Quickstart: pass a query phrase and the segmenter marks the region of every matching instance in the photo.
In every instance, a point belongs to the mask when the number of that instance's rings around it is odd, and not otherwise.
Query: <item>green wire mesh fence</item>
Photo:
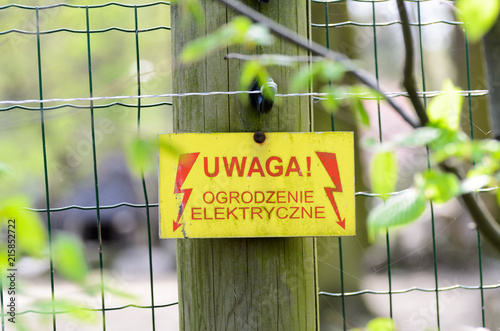
[[[83,327],[65,318],[73,312],[55,303],[74,294],[76,290],[54,276],[52,253],[45,269],[51,277],[37,279],[38,287],[51,303],[43,309],[20,308],[18,316],[50,316],[38,329],[125,329],[123,325],[138,328],[131,321],[140,315],[140,329],[176,328],[164,312],[176,310],[176,301],[168,296],[164,274],[168,268],[163,260],[174,259],[163,252],[173,250],[157,240],[157,179],[154,171],[135,171],[132,177],[122,156],[125,143],[137,135],[152,137],[171,130],[170,41],[169,2],[159,1],[148,3],[105,3],[86,6],[56,3],[43,6],[12,4],[0,6],[0,49],[4,57],[0,85],[0,130],[2,160],[7,160],[23,174],[22,182],[6,182],[10,191],[17,187],[35,198],[37,208],[31,208],[46,220],[50,242],[54,229],[76,232],[86,240],[87,256],[94,268],[98,294],[81,307],[94,316],[95,323]],[[322,325],[326,329],[351,329],[376,316],[391,316],[401,330],[439,329],[456,328],[453,319],[472,327],[498,327],[500,322],[495,314],[500,309],[493,298],[500,294],[499,261],[474,230],[461,231],[469,221],[459,205],[448,217],[431,205],[428,222],[421,222],[404,235],[387,233],[384,244],[378,243],[369,248],[364,242],[362,229],[358,238],[338,238],[320,243],[320,296]],[[438,94],[443,77],[450,76],[461,83],[467,103],[463,122],[467,122],[471,136],[487,137],[484,115],[486,94],[477,46],[471,47],[463,35],[463,24],[454,18],[451,1],[422,1],[407,1],[417,53],[420,94],[424,102]],[[359,60],[360,66],[373,73],[380,84],[391,87],[390,98],[406,99],[398,83],[403,56],[400,35],[400,23],[392,0],[312,0],[312,32],[315,40]],[[366,106],[372,116],[372,127],[360,135],[376,137],[381,142],[399,125],[379,101],[366,99]],[[377,198],[360,185],[357,189],[357,205],[372,205]],[[416,158],[407,155],[410,174],[414,163],[421,167],[429,166],[426,151],[420,151]],[[347,120],[341,111],[323,130],[344,129]],[[3,330],[7,329],[4,285],[1,298]],[[138,264],[145,265],[140,277],[115,271],[139,269]],[[144,255],[120,254],[132,245],[135,250],[142,249]],[[124,292],[140,292],[140,298],[121,295],[116,288]],[[182,96],[221,94],[215,91]],[[424,237],[411,241],[413,233]],[[0,192],[2,198],[15,192]],[[446,61],[454,63],[455,67],[447,66]],[[369,266],[360,272],[360,265]],[[126,314],[113,315],[117,310]],[[360,213],[357,222],[364,221]]]

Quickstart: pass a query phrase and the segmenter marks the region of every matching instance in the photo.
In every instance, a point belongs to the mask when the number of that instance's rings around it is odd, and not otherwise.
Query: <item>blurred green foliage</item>
[[[96,97],[135,96],[139,93],[138,78],[138,63],[140,67],[140,93],[144,96],[171,93],[170,6],[166,3],[159,3],[148,7],[128,8],[112,4],[98,8],[95,2],[86,2],[91,6],[88,10],[89,35],[87,29],[86,8],[71,8],[59,6],[42,7],[62,3],[82,5],[83,1],[19,1],[0,1],[0,51],[2,55],[0,66],[0,100],[20,101],[24,100],[82,98]],[[0,104],[0,230],[4,231],[8,220],[16,220],[17,259],[27,256],[48,260],[51,252],[56,275],[77,284],[86,294],[95,295],[100,293],[101,288],[88,279],[89,270],[83,244],[79,238],[53,229],[50,244],[43,213],[28,211],[27,207],[46,208],[45,170],[47,174],[51,208],[59,206],[62,199],[81,189],[81,183],[93,176],[93,164],[90,101],[45,102],[42,121],[39,102]],[[94,136],[98,166],[111,154],[121,153],[137,139],[139,102],[143,107],[140,122],[144,139],[150,140],[160,133],[171,132],[172,126],[170,98],[151,97],[142,100],[127,98],[94,101]],[[80,303],[56,298],[56,302],[41,300],[35,303],[42,311],[63,310],[82,320],[88,320],[89,314],[79,308]],[[142,157],[153,161],[147,169],[156,176],[157,149],[140,152]],[[13,3],[29,6],[42,6],[38,11],[32,9],[4,6]],[[0,266],[5,269],[7,261],[6,249],[0,251]],[[126,0],[119,3],[131,5],[152,3],[144,0],[136,1]],[[46,151],[48,169],[44,169],[44,146]],[[40,51],[37,47],[37,28],[40,32]],[[42,145],[42,123],[45,130],[45,146]],[[106,287],[107,292],[124,295]],[[136,43],[136,19],[139,30]],[[41,87],[38,81],[41,68]],[[92,65],[89,69],[89,52]]]
[[[220,28],[215,32],[204,37],[196,39],[188,44],[183,50],[181,54],[181,61],[188,62],[198,61],[215,51],[222,48],[237,44],[242,44],[250,48],[272,44],[273,38],[266,27],[261,25],[252,23],[250,19],[241,16],[236,18],[226,25]]]
[[[428,147],[431,154],[431,165],[436,167],[415,175],[414,186],[401,194],[389,198],[385,204],[381,204],[374,208],[367,219],[372,240],[376,232],[385,230],[390,227],[403,225],[415,221],[425,210],[425,202],[443,203],[463,193],[473,192],[489,185],[500,186],[500,142],[493,140],[473,141],[461,131],[459,122],[463,97],[459,94],[459,90],[449,81],[445,81],[442,89],[443,93],[434,98],[426,109],[430,120],[426,127],[419,128],[395,140],[382,145],[384,157],[380,157],[380,152],[375,156],[372,162],[372,178],[376,179],[376,174],[381,173],[389,180],[397,176],[397,170],[394,166],[396,149],[401,146]],[[467,179],[461,182],[455,174],[447,173],[437,169],[438,164],[449,161],[464,164],[475,162],[475,165],[467,172]],[[390,190],[387,183],[380,183],[375,180],[372,186],[373,190],[384,198]]]
[[[39,10],[40,52],[43,98],[84,98],[90,96],[90,91],[86,17],[86,8],[55,7]],[[89,101],[53,102],[44,104],[44,113],[49,184],[52,202],[71,193],[82,179],[92,175],[92,143]],[[103,30],[113,28],[127,29],[132,32],[109,31],[90,34],[90,49],[92,65],[92,81],[93,97],[138,95],[134,8],[127,8],[111,5],[101,8],[89,8],[90,30]],[[0,162],[11,166],[11,175],[4,179],[0,199],[17,194],[25,194],[31,197],[37,206],[43,206],[45,190],[39,103],[21,104],[35,110],[28,110],[17,108],[9,109],[12,105],[0,105]],[[13,32],[0,35],[0,50],[3,60],[0,64],[0,100],[12,100],[39,99],[38,58],[36,33],[37,27],[36,11],[17,8],[0,9],[0,31],[18,30],[29,31],[30,35]],[[138,28],[144,30],[159,27],[164,28],[138,33],[141,78],[141,94],[155,95],[171,92],[170,31],[166,29],[170,24],[168,4],[159,4],[154,6],[137,8]],[[94,101],[95,140],[98,164],[110,153],[121,153],[137,133],[137,99],[116,99]],[[143,107],[140,124],[148,129],[142,133],[152,138],[159,133],[172,132],[171,106],[160,105],[155,107]],[[142,105],[171,101],[167,98],[148,98],[141,100]],[[69,103],[77,105],[78,109],[67,107],[56,109],[49,108]],[[60,3],[55,1],[37,1],[38,6]],[[148,1],[128,1],[120,3],[131,4],[151,3]],[[108,107],[104,106],[116,102],[126,103],[130,106],[115,105]],[[33,1],[15,1],[27,5],[33,5]],[[45,33],[60,29],[70,29],[75,31],[61,31]],[[66,1],[71,4],[83,4],[78,1]],[[150,156],[156,160],[156,150]]]
[[[363,329],[355,328],[357,329],[352,329],[349,331],[364,331],[362,330],[369,331],[393,331],[397,330],[392,319],[379,317],[369,321],[365,328]]]
[[[379,194],[381,194],[382,199],[386,200],[389,196],[390,193],[394,191],[397,183],[398,175],[398,162],[395,154],[389,150],[384,150],[380,149],[374,156],[371,165],[371,172],[370,176],[373,190]]]
[[[500,0],[483,0],[479,1],[475,0],[458,0],[457,3],[458,12],[462,19],[466,25],[468,39],[475,43],[480,40],[484,34],[488,32],[494,24],[500,12]]]

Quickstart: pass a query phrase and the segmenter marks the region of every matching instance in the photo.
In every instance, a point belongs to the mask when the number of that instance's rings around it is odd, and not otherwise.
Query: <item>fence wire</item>
[[[102,318],[102,331],[107,329],[106,312],[131,308],[151,310],[151,329],[156,330],[156,310],[174,307],[177,302],[157,303],[153,273],[152,233],[151,220],[152,209],[158,208],[158,203],[150,201],[148,183],[144,173],[140,174],[143,203],[123,201],[111,205],[99,202],[99,159],[97,151],[95,110],[118,108],[137,109],[136,120],[136,131],[139,136],[149,129],[141,124],[142,110],[170,107],[172,97],[209,96],[253,93],[249,91],[222,92],[218,91],[204,91],[180,94],[167,93],[143,94],[140,41],[143,35],[160,31],[170,33],[169,25],[157,25],[140,28],[140,11],[147,8],[170,6],[169,2],[159,1],[143,4],[130,4],[113,2],[91,5],[78,5],[62,3],[43,6],[33,6],[14,4],[0,6],[0,15],[19,15],[20,11],[34,13],[36,18],[34,24],[26,24],[9,28],[0,28],[0,38],[14,35],[33,36],[36,50],[38,93],[36,98],[13,99],[9,98],[0,99],[0,115],[10,112],[25,111],[39,112],[42,144],[44,181],[44,208],[28,208],[34,212],[44,214],[47,221],[50,246],[52,237],[51,219],[56,213],[75,209],[95,212],[97,219],[96,229],[101,232],[101,215],[103,211],[125,207],[144,210],[146,214],[148,253],[150,304],[144,305],[133,303],[117,306],[106,304],[106,277],[104,270],[102,241],[99,245],[100,308],[80,307],[84,310],[101,313]],[[49,162],[46,123],[47,113],[62,109],[90,112],[90,129],[92,150],[91,155],[95,204],[83,205],[73,204],[55,207],[50,197]],[[430,229],[432,240],[434,287],[412,287],[394,290],[391,254],[391,237],[388,230],[385,237],[387,265],[387,291],[368,289],[357,291],[346,288],[344,267],[343,238],[338,239],[340,293],[319,291],[321,297],[341,298],[343,329],[348,330],[346,298],[369,295],[387,296],[389,300],[389,316],[394,318],[393,305],[393,296],[413,292],[431,292],[435,294],[436,328],[441,328],[440,294],[445,291],[466,290],[480,291],[482,327],[486,326],[484,290],[500,289],[500,283],[484,284],[481,236],[477,231],[478,271],[478,285],[464,285],[440,286],[434,210],[431,204],[431,222]],[[44,41],[48,36],[60,36],[69,34],[82,35],[86,40],[88,95],[83,97],[69,97],[45,98],[44,87],[47,76],[45,72]],[[134,92],[128,95],[94,95],[94,88],[97,82],[93,70],[93,56],[102,50],[93,47],[93,37],[113,33],[134,36],[136,83]],[[373,46],[373,73],[380,83],[378,34],[383,33],[381,29],[401,24],[399,20],[377,21],[377,5],[391,0],[312,0],[315,10],[323,10],[324,22],[311,22],[311,28],[324,31],[324,43],[329,49],[333,33],[342,28],[370,29]],[[424,64],[427,60],[423,51],[423,28],[442,24],[463,28],[463,22],[443,19],[427,21],[421,20],[421,4],[430,1],[410,0],[417,10],[416,20],[410,24],[416,28],[414,36],[419,46],[420,54],[421,91],[419,95],[425,101],[443,92],[436,90],[427,90]],[[86,25],[84,29],[62,28],[41,29],[41,14],[60,8],[74,9],[84,13]],[[133,12],[133,29],[113,26],[91,30],[90,25],[94,9],[126,8]],[[371,7],[371,22],[345,21],[331,22],[337,4],[353,2]],[[482,89],[472,90],[468,41],[463,39],[466,50],[467,88],[459,92],[468,102],[470,134],[474,139],[473,98],[484,97],[489,91]],[[33,314],[52,315],[52,329],[57,330],[57,315],[72,313],[64,310],[56,310],[54,303],[57,298],[54,274],[53,256],[51,251],[49,264],[52,307],[51,311],[29,309],[17,313],[20,315]],[[376,101],[379,142],[383,141],[382,117],[385,116],[379,100],[367,94],[359,97]],[[321,93],[298,93],[294,94],[277,94],[277,97],[312,97],[318,101],[325,95]],[[356,197],[374,198],[379,195],[370,192],[358,191]],[[403,91],[388,92],[390,98],[407,97],[407,93]],[[6,314],[2,309],[2,329],[4,331]],[[477,193],[485,193],[499,188],[486,188]],[[336,120],[332,114],[331,123],[334,132]],[[2,288],[2,308],[5,304]],[[146,103],[149,99],[157,102]],[[94,104],[102,101],[106,104]]]
[[[439,274],[438,255],[436,241],[436,229],[434,207],[431,201],[430,207],[433,261],[434,288],[413,287],[404,289],[394,289],[393,282],[393,272],[392,267],[395,262],[391,257],[391,237],[388,230],[386,234],[386,249],[387,291],[362,290],[347,293],[344,289],[344,278],[342,245],[344,238],[338,237],[339,257],[339,267],[341,287],[341,293],[320,292],[320,296],[341,298],[342,308],[343,329],[347,330],[346,303],[347,297],[369,294],[386,295],[389,300],[389,316],[394,319],[394,295],[418,291],[435,293],[435,320],[432,324],[439,330],[442,326],[440,301],[440,294],[445,291],[464,289],[480,291],[481,305],[476,309],[480,310],[482,327],[486,327],[485,300],[484,289],[497,289],[499,284],[485,285],[483,273],[483,258],[481,240],[481,236],[477,230],[478,280],[479,285],[475,286],[456,285],[445,287],[440,287],[439,280]],[[324,42],[329,49],[330,42],[336,38],[330,35],[342,27],[367,29],[371,30],[373,49],[373,73],[377,79],[377,87],[380,83],[379,52],[378,34],[384,33],[384,28],[401,24],[400,20],[379,21],[377,14],[381,12],[376,4],[385,1],[367,0],[369,1],[355,0],[350,2],[366,2],[365,6],[371,6],[371,22],[343,21],[330,23],[331,18],[336,16],[332,12],[335,4],[348,2],[344,0],[312,0],[313,3],[324,5],[324,21],[320,23],[312,22],[312,27],[324,33]],[[441,19],[429,21],[422,21],[421,4],[427,2],[423,0],[415,0],[412,8],[414,21],[409,24],[417,29],[412,31],[414,40],[418,46],[419,54],[415,56],[420,63],[420,82],[421,96],[426,106],[430,95],[427,88],[425,61],[429,60],[424,55],[423,30],[427,27],[440,24],[459,27],[465,29],[462,22],[458,21]],[[475,92],[463,94],[468,102],[470,137],[474,140],[474,128],[472,98],[482,93]],[[469,44],[464,30],[465,58],[467,82],[467,89],[471,89],[471,81]],[[381,103],[377,100],[378,135],[380,144],[383,140],[382,117],[385,116],[381,110]],[[374,195],[368,192],[356,192],[357,196],[373,197]],[[331,115],[332,130],[335,131],[335,117]],[[427,149],[427,167],[430,167],[429,153]],[[495,188],[488,188],[484,192],[488,191]],[[410,330],[407,326],[402,326]]]

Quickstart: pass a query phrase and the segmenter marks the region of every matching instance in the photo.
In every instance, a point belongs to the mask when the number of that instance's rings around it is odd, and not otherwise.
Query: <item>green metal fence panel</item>
[[[147,3],[106,3],[90,5],[79,5],[60,3],[38,6],[15,4],[0,6],[0,15],[12,17],[26,13],[29,19],[19,22],[19,26],[13,26],[2,29],[0,37],[34,36],[36,43],[36,66],[38,74],[38,96],[14,102],[8,102],[9,97],[4,95],[0,113],[33,111],[39,113],[43,160],[43,179],[45,208],[31,208],[32,211],[45,215],[48,230],[50,255],[49,263],[51,308],[49,311],[32,309],[17,312],[19,316],[31,314],[47,315],[51,316],[51,326],[53,330],[59,329],[58,317],[72,312],[58,309],[57,283],[52,256],[53,217],[55,213],[71,210],[85,210],[94,212],[97,222],[95,226],[98,238],[97,245],[100,295],[100,308],[82,307],[83,310],[100,313],[102,330],[110,329],[109,320],[105,318],[109,312],[127,309],[147,309],[151,311],[150,328],[156,329],[155,310],[176,306],[177,302],[155,303],[152,242],[153,234],[151,214],[157,212],[158,203],[150,203],[149,192],[156,191],[156,187],[148,188],[144,173],[139,174],[144,203],[124,201],[115,204],[105,205],[100,202],[99,169],[98,147],[100,143],[97,111],[109,111],[116,107],[121,107],[128,111],[136,113],[136,133],[141,135],[141,114],[144,109],[171,107],[171,103],[165,95],[157,103],[151,95],[148,99],[154,102],[142,102],[142,77],[140,40],[144,35],[165,31],[158,41],[165,44],[168,48],[170,29],[168,25],[153,25],[149,22],[140,22],[140,12],[151,10],[161,11],[164,15],[161,22],[168,23],[169,2],[158,1]],[[138,209],[145,211],[146,231],[143,235],[147,238],[148,252],[150,304],[146,305],[132,303],[118,306],[107,303],[109,283],[105,273],[101,215],[103,210],[113,210],[122,207]],[[54,180],[50,178],[51,168],[49,133],[47,129],[47,121],[51,119],[49,112],[67,108],[75,114],[82,111],[91,116],[81,123],[81,128],[89,133],[91,150],[89,154],[92,164],[94,205],[78,205],[74,204],[56,208],[51,200]],[[81,50],[85,52],[86,62],[82,65],[86,69],[87,95],[80,95],[75,98],[47,97],[45,85],[48,76],[46,67],[51,60],[45,51],[44,44],[48,36],[61,37],[68,34],[85,36],[85,45]],[[134,49],[129,51],[135,56],[134,61],[135,90],[123,96],[102,95],[100,91],[96,95],[96,86],[94,56],[103,49],[93,45],[96,36],[119,32],[118,39],[126,35],[134,36]],[[96,11],[106,11],[110,12],[117,8],[122,8],[132,14],[132,27],[110,26],[104,21],[104,28],[92,28],[95,24]],[[84,24],[77,28],[64,27],[50,28],[50,19],[60,14],[64,10],[71,10],[74,17],[83,17]],[[2,40],[4,52],[15,51],[15,45],[33,42],[25,39],[17,43],[6,39]],[[2,309],[2,330],[7,326],[5,313]],[[164,52],[163,57],[168,60],[170,52]],[[74,80],[85,81],[84,74]],[[2,308],[5,302],[2,290]],[[130,26],[130,22],[124,22],[124,26]],[[30,57],[25,57],[23,61],[30,61]],[[12,24],[13,19],[4,21]],[[83,63],[74,63],[75,67]]]
[[[342,312],[343,322],[342,329],[346,330],[356,325],[350,325],[346,313],[345,298],[351,296],[359,296],[369,294],[388,295],[388,316],[398,321],[398,317],[394,310],[395,295],[416,291],[429,292],[434,292],[435,298],[433,306],[434,314],[434,322],[429,326],[438,329],[442,328],[442,303],[446,301],[441,297],[444,292],[465,289],[477,291],[480,296],[480,305],[473,307],[471,303],[470,309],[479,313],[481,322],[476,327],[494,326],[495,321],[494,314],[490,314],[490,323],[486,324],[487,318],[485,310],[485,289],[498,289],[498,276],[491,285],[485,285],[483,273],[483,257],[481,239],[479,232],[475,230],[477,237],[476,244],[477,263],[475,267],[477,271],[477,285],[460,285],[444,286],[440,284],[439,271],[444,266],[440,266],[439,258],[440,254],[436,239],[441,234],[437,232],[434,208],[431,202],[430,209],[430,227],[428,234],[432,247],[434,287],[427,288],[419,286],[403,289],[394,289],[392,268],[398,261],[391,260],[391,237],[388,230],[386,237],[386,250],[387,290],[380,291],[366,290],[347,292],[343,285],[344,281],[342,275],[340,279],[342,288],[340,293],[320,292],[320,296],[333,297],[338,297],[342,299]],[[379,33],[384,33],[383,29],[401,24],[398,16],[392,14],[390,19],[380,20],[381,5],[392,1],[361,0],[357,1],[341,0],[311,0],[316,5],[313,10],[323,8],[325,17],[323,22],[312,22],[312,26],[318,30],[324,30],[324,43],[329,49],[331,40],[335,40],[336,36],[335,32],[342,28],[351,28],[361,34],[368,35],[367,29],[371,30],[372,44],[362,50],[366,52],[368,47],[373,47],[373,64],[369,70],[376,78],[378,87],[380,80],[379,58],[380,47],[377,37]],[[436,93],[427,90],[426,75],[429,69],[425,66],[427,61],[432,62],[424,54],[424,30],[430,26],[445,25],[464,29],[463,22],[448,18],[441,18],[423,22],[422,17],[422,6],[430,2],[423,0],[406,1],[407,8],[413,15],[410,26],[414,27],[412,31],[414,40],[418,46],[417,54],[420,67],[416,74],[421,76],[419,80],[422,100],[427,104],[428,98],[432,98]],[[474,123],[473,114],[480,111],[484,113],[485,109],[477,106],[473,109],[473,99],[482,97],[488,92],[471,88],[471,73],[470,68],[469,45],[465,31],[460,37],[465,49],[463,61],[466,67],[466,79],[467,89],[461,92],[468,102],[467,106],[469,114],[467,121],[470,128],[470,136],[474,138]],[[365,14],[371,10],[371,22],[359,22],[351,20],[343,21],[332,21],[338,13],[346,9],[341,4],[351,4],[356,3],[356,9],[361,9],[362,5]],[[385,114],[381,109],[380,101],[376,100],[379,142],[383,142],[383,124],[389,115]],[[342,238],[339,238],[339,273],[344,274],[342,258]],[[413,328],[409,322],[407,326],[398,324],[401,329],[408,330],[419,329]],[[453,8],[453,1],[442,1],[441,5]],[[332,130],[335,130],[335,119],[332,114]],[[476,72],[472,74],[484,77],[484,73]],[[430,167],[429,155],[427,151],[427,166]],[[360,197],[366,194],[358,191],[357,196]],[[334,50],[341,51],[346,51],[341,47]],[[393,98],[398,96],[388,92]],[[453,76],[453,71],[447,73]],[[362,60],[367,61],[366,57]]]

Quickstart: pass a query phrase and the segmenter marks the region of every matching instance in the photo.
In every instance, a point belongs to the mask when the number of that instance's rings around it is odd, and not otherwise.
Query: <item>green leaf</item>
[[[58,233],[54,238],[52,243],[53,259],[56,271],[69,280],[76,282],[83,282],[88,273],[88,267],[86,261],[83,243],[81,241],[78,237],[65,233]]]
[[[500,142],[496,140],[492,139],[483,139],[485,140],[475,141],[474,144],[474,152],[473,156],[475,160],[479,160],[483,158],[484,154],[487,154],[497,161],[500,160]]]
[[[447,130],[442,130],[441,136],[435,140],[430,143],[431,148],[434,152],[432,156],[433,160],[437,163],[440,163],[448,158],[455,157],[466,160],[471,160],[473,153],[473,145],[470,139],[466,136],[464,132],[460,131],[455,132]]]
[[[138,299],[132,294],[127,292],[127,290],[119,290],[116,288],[111,287],[106,284],[104,284],[104,291],[108,294],[112,294],[113,296],[117,296],[126,299]],[[101,285],[103,284],[99,283],[98,284],[94,284],[88,285],[86,284],[82,286],[86,293],[91,296],[99,295],[100,294],[102,289]]]
[[[240,79],[240,87],[239,85],[240,90],[245,91],[249,90],[255,80],[258,80],[260,86],[264,85],[267,81],[268,73],[266,69],[262,64],[257,61],[248,61],[244,63],[244,64],[241,70]]]
[[[446,79],[441,89],[444,93],[437,96],[430,102],[427,109],[427,113],[429,118],[429,125],[435,127],[449,130],[454,132],[458,131],[460,120],[460,116],[463,100],[462,96],[458,93],[459,89],[454,86],[450,79]]]
[[[295,58],[296,57],[279,54],[264,54],[259,56],[259,61],[262,65],[267,66],[272,66],[274,65],[288,67],[295,66],[297,62]]]
[[[183,24],[192,24],[193,17],[195,21],[200,23],[204,22],[205,18],[203,8],[201,4],[200,0],[170,0],[171,5],[177,5],[180,7],[180,11],[183,19]]]
[[[298,92],[305,89],[309,88],[314,79],[318,78],[329,85],[333,82],[339,81],[343,76],[345,72],[345,67],[341,63],[335,62],[328,60],[322,61],[317,61],[310,64],[304,65],[294,77],[290,86],[291,90],[294,92]]]
[[[498,16],[500,9],[500,2],[497,0],[459,0],[457,3],[457,7],[460,15],[466,26],[466,30],[468,39],[473,42],[479,41],[485,33],[489,31],[494,24]]]
[[[409,189],[403,193],[390,197],[384,204],[380,204],[371,211],[368,217],[367,223],[371,238],[373,238],[373,235],[380,230],[384,230],[387,228],[408,224],[416,220],[425,210],[425,199],[421,191],[414,189]]]
[[[11,167],[8,165],[4,163],[0,162],[0,178],[11,170]]]
[[[394,331],[395,329],[394,323],[392,319],[388,318],[376,318],[372,320],[367,324],[366,329],[368,331]]]
[[[262,78],[259,77],[259,83],[261,83],[261,93],[268,100],[275,100],[275,95],[277,90],[277,86],[272,79],[273,78],[264,78],[264,82],[262,84],[261,82]],[[267,77],[267,73],[268,72],[264,71],[265,76],[263,77]]]
[[[498,171],[500,167],[500,163],[498,161],[494,160],[487,156],[486,156],[482,158],[482,162],[477,164],[468,172],[467,177],[470,177],[468,178],[484,175],[492,175],[497,171]]]
[[[250,20],[245,18],[237,17],[236,19],[220,28],[216,31],[206,36],[196,39],[185,46],[180,56],[182,62],[186,63],[199,61],[200,60],[219,49],[224,48],[233,43],[237,40],[241,41],[241,37],[238,38],[239,35],[244,35],[251,24]]]
[[[232,45],[241,44],[251,47],[258,45],[264,46],[272,43],[273,39],[269,31],[265,26],[257,24],[253,24],[251,20],[243,16],[237,16],[234,20],[212,33],[204,37],[199,38],[187,44],[180,55],[181,61],[185,63],[198,61],[204,58],[209,54]]]
[[[320,76],[326,81],[331,82],[335,82],[341,80],[344,75],[345,71],[345,67],[341,63],[327,60],[323,60],[325,61],[317,62],[320,68],[319,71]]]
[[[339,105],[338,101],[332,93],[327,93],[321,100],[321,104],[325,110],[332,113],[336,113],[338,109]],[[324,93],[326,92],[321,92]]]
[[[357,98],[362,99],[362,98],[366,99],[377,100],[382,100],[386,98],[378,92],[363,85],[354,85],[350,87],[350,93],[354,94]]]
[[[350,101],[355,111],[355,115],[358,122],[366,126],[370,126],[370,120],[368,114],[365,109],[361,97],[377,99],[381,96],[377,92],[360,85],[355,85],[350,87],[350,92],[351,94]]]
[[[357,97],[353,97],[352,99],[351,97],[351,103],[355,111],[355,114],[357,122],[363,124],[361,125],[370,126],[370,120],[368,114],[365,109],[361,99]]]
[[[371,177],[372,189],[375,193],[380,194],[385,201],[388,198],[390,193],[394,191],[397,182],[398,176],[398,164],[397,159],[393,151],[387,151],[381,150],[376,153],[372,160],[371,169]]]
[[[198,0],[188,0],[187,7],[186,5],[187,10],[195,20],[197,22],[202,23],[205,21],[205,17],[203,8],[200,1]]]
[[[26,253],[34,257],[43,257],[43,255],[47,246],[47,235],[45,227],[42,222],[37,213],[26,210],[26,207],[31,206],[28,198],[24,196],[16,196],[5,199],[0,205],[0,219],[4,220],[15,220],[16,232],[16,236],[18,247],[18,253]]]
[[[421,177],[416,180],[420,187],[421,186],[424,193],[426,199],[431,200],[436,203],[443,203],[457,196],[461,191],[460,187],[460,183],[458,179],[455,175],[449,173],[445,173],[434,169],[430,169],[421,175]]]
[[[214,34],[206,37],[200,38],[193,41],[186,45],[182,52],[180,56],[181,61],[185,63],[195,62],[201,60],[207,55],[213,52],[222,46],[227,40],[220,34]]]
[[[166,152],[171,154],[176,157],[183,153],[178,147],[178,146],[173,145],[166,142],[162,139],[160,139],[159,142],[159,148],[162,150],[166,151]]]
[[[128,162],[135,172],[139,173],[143,172],[147,172],[151,170],[156,162],[156,156],[158,149],[158,142],[157,138],[142,138],[136,137],[131,140],[126,149],[126,154]]]
[[[437,145],[433,143],[432,145],[434,152],[432,155],[432,159],[435,163],[439,163],[449,158],[453,157],[457,157],[461,159],[470,159],[472,151],[472,147],[470,143],[458,142],[450,143],[444,145],[440,145],[436,148]]]
[[[304,90],[308,90],[312,83],[314,78],[321,70],[321,64],[318,62],[314,62],[314,63],[302,66],[297,74],[293,78],[290,84],[290,90],[293,92],[299,92]]]
[[[47,235],[45,227],[42,223],[38,215],[33,212],[24,210],[19,212],[16,222],[18,225],[18,244],[22,251],[34,257],[43,257],[47,246]]]
[[[361,141],[361,145],[363,148],[370,149],[375,149],[380,147],[380,142],[371,137],[367,137],[369,138],[366,138]]]
[[[321,104],[325,109],[327,111],[334,113],[338,110],[342,95],[345,94],[345,90],[341,87],[327,85],[322,88],[320,92],[326,94],[320,99]]]
[[[466,143],[470,145],[471,140],[469,138],[463,131],[453,131],[445,129],[441,129],[441,134],[438,138],[430,143],[432,150],[438,150],[448,148],[450,144],[455,144],[460,145],[460,143]],[[469,156],[472,151],[472,145],[467,152]],[[463,152],[460,152],[456,155],[463,155]]]
[[[0,252],[0,270],[4,270],[8,268],[8,256],[6,248],[5,250],[1,251]]]
[[[247,30],[245,34],[245,39],[244,43],[248,46],[260,45],[261,46],[269,45],[273,43],[274,39],[268,28],[260,24],[252,24]]]
[[[252,21],[248,18],[243,16],[238,16],[232,21],[227,24],[225,29],[231,28],[235,33],[233,34],[236,36],[244,36],[248,31],[252,25]]]
[[[72,300],[60,299],[56,299],[53,303],[52,300],[42,300],[36,301],[34,305],[38,310],[43,311],[51,311],[54,307],[56,311],[63,311],[68,313],[72,317],[80,322],[90,323],[96,321],[96,313],[80,307],[85,305],[84,304]]]
[[[431,127],[422,127],[411,131],[409,134],[405,134],[401,136],[395,138],[395,144],[402,147],[423,147],[429,144],[437,139],[441,136],[442,132],[440,129]]]

